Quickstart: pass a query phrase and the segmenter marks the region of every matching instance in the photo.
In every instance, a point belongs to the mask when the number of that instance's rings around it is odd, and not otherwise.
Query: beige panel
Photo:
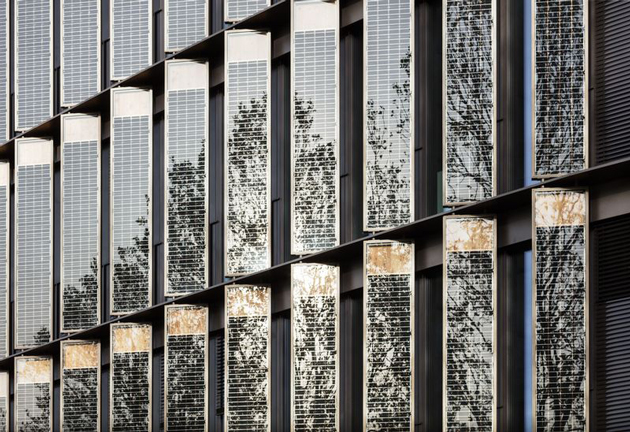
[[[200,306],[177,305],[173,306],[166,306],[167,335],[181,335],[204,334],[207,332],[207,323],[208,311],[206,307]]]
[[[62,128],[62,142],[96,141],[100,140],[100,116],[84,114],[66,114],[61,116]]]
[[[236,30],[225,32],[227,51],[227,62],[263,60],[269,60],[271,53],[270,34],[248,30]]]
[[[209,87],[209,80],[208,63],[204,62],[175,60],[166,61],[167,90],[180,90],[204,88]]]
[[[320,264],[295,264],[291,266],[293,295],[294,297],[303,296],[335,296],[339,290],[339,267]]]
[[[50,358],[34,358],[31,357],[27,358],[16,358],[16,366],[17,380],[18,384],[37,383],[50,383],[51,379],[52,366],[52,362]]]
[[[9,396],[9,373],[7,372],[0,372],[0,398]]]
[[[246,285],[234,285],[226,287],[226,294],[227,304],[226,306],[228,317],[235,316],[266,316],[269,314],[270,302],[270,289],[265,287]]]
[[[492,219],[487,219],[476,217],[463,217],[461,218],[450,218],[446,219],[446,249],[448,252],[459,251],[482,251],[493,250],[494,238],[494,223]]]
[[[36,138],[23,138],[19,139],[16,139],[16,166],[52,164],[54,161],[54,146],[52,140]]]
[[[10,163],[6,161],[0,161],[0,186],[10,186],[11,180],[11,174]]]
[[[534,190],[535,212],[535,226],[585,225],[586,221],[586,196],[582,191],[558,190]]]
[[[150,325],[137,324],[139,325],[130,324],[132,325],[112,325],[112,349],[114,353],[150,351],[151,347],[152,330]]]
[[[317,1],[299,2],[297,1],[293,3],[294,9],[294,29],[299,31],[335,28],[339,25],[338,21],[337,6],[335,1]]]
[[[111,90],[112,98],[112,117],[127,117],[148,115],[152,115],[152,90],[130,87],[120,87]]]
[[[410,273],[413,268],[413,255],[412,250],[413,246],[410,244],[384,240],[383,241],[369,242],[366,243],[367,254],[366,261],[366,275],[392,274],[403,274]]]
[[[80,342],[71,341],[67,342],[62,342],[62,351],[63,357],[62,364],[64,369],[98,368],[100,364],[100,347],[98,343],[90,342]]]

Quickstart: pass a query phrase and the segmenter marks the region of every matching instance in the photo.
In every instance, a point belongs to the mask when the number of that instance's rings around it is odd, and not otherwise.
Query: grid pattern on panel
[[[16,311],[17,321],[15,330],[17,347],[29,347],[48,342],[51,337],[51,282],[52,266],[51,245],[52,239],[51,214],[52,210],[51,195],[52,180],[50,164],[18,166],[17,171],[18,186],[16,223],[17,227],[17,264]]]
[[[100,201],[99,186],[99,141],[86,141],[84,142],[63,143],[62,157],[63,217],[62,243],[63,247],[62,316],[62,331],[75,331],[92,327],[99,322],[99,237],[99,205]]]
[[[185,294],[206,288],[206,232],[205,223],[207,218],[206,209],[206,134],[207,114],[206,89],[168,91],[168,107],[167,130],[168,147],[167,160],[167,226],[166,233],[168,294]]]
[[[207,34],[206,30],[207,12],[206,0],[168,0],[168,32],[165,36],[166,51],[172,52],[180,50],[204,38]]]
[[[151,62],[151,48],[149,34],[151,30],[151,20],[150,13],[151,7],[150,0],[112,0],[112,32],[111,36],[112,42],[112,63],[111,67],[113,80],[122,80],[149,66]]]
[[[15,423],[19,432],[35,431],[42,432],[51,430],[52,418],[52,414],[50,409],[51,393],[51,383],[17,383],[17,403],[15,409]]]
[[[0,431],[4,432],[8,432],[9,431],[8,424],[8,398],[6,397],[0,397]]]
[[[149,116],[117,117],[113,118],[112,159],[112,234],[113,273],[112,314],[128,313],[148,307],[150,303],[150,220],[150,198],[151,152],[150,131],[151,123]]]
[[[584,20],[584,5],[582,0],[535,0],[535,113],[534,117],[535,127],[535,176],[561,175],[583,169],[586,161],[584,128],[585,124],[585,95],[584,91],[586,67],[585,61]]]
[[[111,410],[111,432],[127,432],[131,430],[140,432],[149,430],[150,414],[150,394],[149,390],[151,353],[146,351],[138,352],[114,352],[112,360],[112,380],[111,399],[112,403]]]
[[[9,20],[8,13],[8,5],[10,0],[0,0],[0,144],[5,142],[9,138],[8,134],[9,110],[8,100],[7,99],[9,91],[8,72],[9,74],[9,60],[7,57],[9,48],[8,29],[8,24]]]
[[[227,11],[226,18],[226,22],[234,22],[239,21],[256,13],[266,8],[269,4],[269,0],[226,0],[226,6]]]
[[[8,190],[8,186],[0,186],[0,359],[8,356],[9,352],[7,351],[8,345],[9,330],[8,323],[9,319],[8,315],[9,311],[9,305],[7,304],[8,292],[8,278],[7,267],[9,263],[9,258],[7,255],[7,249],[9,238],[9,228],[7,224],[8,210],[9,212]],[[0,431],[4,430],[0,427]]]
[[[228,113],[227,178],[227,212],[226,216],[227,252],[227,275],[251,273],[268,267],[270,259],[269,252],[270,232],[269,183],[269,174],[270,162],[269,157],[268,108],[268,62],[265,60],[255,61],[233,62],[228,64]]]
[[[62,106],[72,106],[98,93],[100,87],[99,78],[99,66],[100,37],[99,28],[100,24],[99,7],[98,0],[63,0],[63,20],[62,24],[63,62]]]
[[[51,29],[52,23],[50,0],[16,0],[17,26],[17,51],[18,55],[16,67],[16,103],[17,108],[15,129],[19,131],[27,130],[37,125],[52,116],[52,65],[51,61],[52,51]]]
[[[337,117],[336,82],[337,70],[336,57],[337,49],[335,29],[296,31],[294,37],[294,63],[293,164],[293,212],[291,220],[293,224],[294,253],[302,253],[315,252],[331,248],[338,244],[338,229],[337,210],[338,204]]]
[[[464,2],[460,0],[448,0],[446,4],[446,143],[446,203],[464,203],[489,198],[493,192],[493,168],[494,156],[493,122],[494,113],[493,92],[494,88],[493,65],[493,0],[477,0],[470,2]]]
[[[477,251],[451,251],[446,254],[446,364],[446,418],[448,431],[491,431],[493,424],[492,414],[493,396],[493,294],[494,258],[492,249]]]
[[[412,201],[411,190],[413,182],[411,143],[411,123],[412,119],[410,69],[412,63],[411,48],[411,14],[413,3],[409,0],[366,0],[365,43],[365,143],[365,215],[364,224],[367,231],[391,228],[410,222],[412,218]]]
[[[62,429],[65,431],[74,431],[78,432],[95,431],[99,430],[99,376],[100,372],[98,367],[63,369],[63,391],[61,396],[63,405],[63,422]]]

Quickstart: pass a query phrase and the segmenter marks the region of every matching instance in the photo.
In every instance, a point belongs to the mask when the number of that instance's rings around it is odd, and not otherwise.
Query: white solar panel
[[[270,129],[271,111],[269,98],[270,90],[270,34],[246,30],[226,31],[225,88],[225,119],[226,123],[225,146],[226,185],[225,190],[225,248],[226,276],[237,276],[265,269],[271,265],[270,245],[271,203],[270,176],[271,160],[270,156],[271,148]]]
[[[270,431],[271,411],[270,403],[271,341],[271,325],[270,308],[271,292],[269,288],[249,285],[233,285],[225,287],[225,319],[226,333],[225,342],[226,388],[225,418],[226,430],[234,431],[239,430],[253,432],[266,432]]]
[[[588,250],[588,194],[585,190],[539,189],[533,192],[534,210],[534,224],[533,255],[535,296],[533,305],[534,329],[534,362],[532,368],[534,379],[533,395],[534,423],[532,431],[558,430],[587,431],[587,399],[589,390],[587,386],[587,339],[586,315],[588,308],[587,288]]]
[[[10,298],[9,272],[10,260],[10,197],[11,179],[10,162],[0,162],[0,359],[7,357],[10,352],[9,340]],[[0,427],[0,431],[4,430]]]
[[[62,89],[61,100],[61,105],[65,107],[74,105],[98,93],[101,87],[101,71],[100,67],[101,45],[100,23],[101,19],[100,8],[100,0],[61,0],[61,84]]]
[[[207,414],[208,410],[208,308],[204,306],[192,305],[171,305],[165,307],[166,334],[165,339],[165,376],[164,380],[165,396],[164,414],[165,430],[170,431],[196,431],[203,432],[207,430],[208,424]]]
[[[495,27],[496,13],[494,0],[480,0],[469,2],[458,0],[446,0],[444,10],[446,27],[444,56],[445,74],[445,114],[444,203],[449,206],[460,205],[492,197],[495,191],[494,166],[496,156],[495,141],[495,60]]]
[[[53,41],[53,8],[51,0],[16,0],[16,4],[15,75],[15,127],[16,131],[25,131],[41,123],[53,115],[52,79],[53,67],[52,45]]]
[[[445,355],[443,376],[445,421],[444,431],[494,431],[495,427],[495,339],[496,251],[495,219],[470,216],[453,216],[444,219],[444,265],[443,269],[445,306],[444,315],[445,329],[443,338]]]
[[[363,404],[364,431],[409,431],[414,425],[414,289],[415,284],[414,265],[414,245],[410,243],[382,240],[364,242],[364,392]]]
[[[584,0],[533,0],[534,46],[534,58],[532,63],[534,80],[533,104],[534,108],[533,153],[533,178],[553,177],[577,171],[587,167],[588,152],[587,117],[587,62],[586,49],[588,42],[586,23],[588,2]]]
[[[292,300],[291,313],[292,345],[291,390],[292,430],[300,431],[315,430],[337,431],[339,426],[339,267],[319,264],[296,264],[291,266],[292,276]]]
[[[9,416],[10,402],[9,404],[10,396],[10,378],[8,372],[0,372],[0,432],[9,432]]]
[[[209,75],[207,63],[184,60],[172,60],[166,62],[166,117],[165,132],[166,136],[165,189],[165,296],[176,296],[190,293],[205,288],[208,283],[208,195],[207,191],[208,156],[208,128],[209,110],[208,97]]]
[[[15,430],[20,432],[33,431],[44,432],[53,430],[53,416],[52,412],[53,404],[53,366],[51,357],[26,357],[15,358],[15,368],[14,395],[15,399],[14,412],[14,422]]]
[[[165,0],[165,52],[176,52],[197,42],[208,36],[209,8],[209,0]]]
[[[293,1],[292,63],[292,174],[291,209],[292,254],[301,255],[329,249],[339,244],[339,164],[338,53],[339,10],[337,2],[321,1]]]
[[[111,80],[120,81],[151,65],[153,60],[152,49],[152,0],[110,0],[110,7],[110,58]]]
[[[10,91],[9,72],[10,63],[9,62],[9,47],[10,43],[9,20],[9,8],[10,0],[0,0],[0,145],[10,138],[9,123]]]
[[[413,69],[413,18],[414,2],[410,0],[364,0],[364,7],[364,164],[364,231],[377,231],[395,227],[412,221],[414,216],[413,201],[414,172],[413,167],[414,146],[413,131],[413,97],[414,91],[411,76]]]
[[[15,302],[14,347],[18,349],[30,348],[50,341],[52,336],[52,275],[53,251],[52,247],[53,209],[53,141],[35,138],[16,139],[16,178],[15,221],[16,229],[15,252]]]
[[[92,327],[100,323],[100,202],[101,198],[100,189],[101,176],[100,161],[100,117],[83,114],[67,114],[62,116],[61,149],[62,158],[61,183],[61,328],[61,332],[74,332]]]
[[[69,340],[61,342],[61,405],[60,409],[61,421],[61,429],[65,432],[100,432],[100,394],[101,386],[100,377],[101,373],[100,364],[101,351],[99,342]]]
[[[252,15],[262,10],[270,5],[270,0],[225,0],[225,7],[224,5],[225,13],[225,22],[230,23],[239,21]]]
[[[119,87],[112,90],[111,151],[110,159],[111,185],[111,221],[110,238],[111,288],[110,309],[111,315],[122,315],[149,307],[152,303],[152,199],[152,90]]]

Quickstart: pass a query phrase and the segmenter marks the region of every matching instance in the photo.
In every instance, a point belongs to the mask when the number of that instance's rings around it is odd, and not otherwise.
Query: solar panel
[[[585,0],[570,1],[564,0],[534,0],[534,10],[532,19],[534,24],[534,54],[533,69],[534,83],[533,104],[534,108],[533,153],[533,178],[553,177],[577,171],[587,167],[587,105],[586,74],[588,69],[586,52],[587,38]]]
[[[110,432],[126,432],[130,431],[147,432],[151,431],[152,402],[151,398],[152,386],[152,327],[148,324],[120,323],[112,323],[111,328],[110,403]]]
[[[166,61],[166,114],[165,211],[165,252],[166,258],[165,273],[165,296],[176,296],[190,293],[205,288],[208,283],[208,199],[207,189],[208,157],[208,128],[209,110],[208,97],[209,75],[207,63],[184,60]]]
[[[206,431],[208,426],[207,414],[208,410],[208,308],[204,306],[190,305],[171,305],[165,307],[166,332],[165,345],[165,431]]]
[[[100,162],[100,117],[83,114],[67,114],[62,116],[61,151],[62,155],[61,186],[61,253],[62,257],[61,276],[61,332],[74,332],[92,327],[100,323],[100,179],[101,175]]]
[[[225,158],[227,179],[225,193],[226,276],[237,276],[265,269],[271,265],[270,248],[271,199],[270,180],[271,151],[270,128],[271,112],[268,97],[270,90],[270,34],[246,30],[226,31],[225,88],[226,147]]]
[[[413,221],[413,187],[414,183],[413,160],[413,85],[410,76],[413,66],[413,18],[414,2],[410,0],[364,0],[364,128],[364,231],[376,231],[391,228]]]
[[[30,348],[50,341],[52,334],[52,275],[53,251],[52,247],[53,209],[53,141],[36,138],[16,139],[16,213],[15,218],[16,232],[15,255],[15,307],[14,348],[19,349]]]
[[[152,61],[152,0],[110,0],[110,32],[111,44],[110,59],[111,81],[120,81],[151,65]]]
[[[495,375],[494,342],[496,274],[496,240],[494,219],[471,216],[455,216],[445,218],[444,229],[445,260],[444,265],[445,330],[444,335],[444,381],[445,420],[444,431],[492,431],[495,427]]]
[[[534,208],[534,232],[533,247],[535,296],[533,305],[534,329],[534,353],[535,359],[532,369],[534,380],[533,396],[534,420],[533,430],[539,431],[552,430],[564,430],[585,431],[587,427],[587,364],[586,317],[587,305],[588,195],[584,190],[538,189],[533,192]]]
[[[445,35],[444,65],[446,70],[445,77],[445,120],[444,199],[445,205],[454,206],[489,198],[495,193],[494,165],[496,156],[494,131],[496,127],[494,114],[495,104],[495,75],[494,48],[496,12],[493,0],[480,0],[472,2],[465,2],[457,0],[446,0],[444,9],[446,30]]]
[[[53,394],[52,374],[53,376],[52,361],[50,357],[26,357],[15,358],[15,381],[14,394],[15,398],[14,415],[15,430],[20,432],[33,431],[53,431],[52,416]]]
[[[271,413],[270,408],[270,373],[271,369],[270,356],[270,334],[271,330],[270,303],[271,292],[269,288],[249,285],[231,285],[225,287],[226,331],[225,345],[226,365],[226,411],[225,418],[226,430],[246,430],[252,432],[266,432],[270,430]]]
[[[122,315],[149,307],[152,303],[152,283],[151,279],[152,265],[152,139],[152,90],[119,87],[112,90],[111,151],[110,161],[111,183],[111,195],[110,262],[113,268],[110,272],[111,285],[110,311],[112,315]]]
[[[0,162],[0,359],[7,357],[10,352],[9,340],[10,298],[10,289],[9,280],[10,268],[10,197],[11,179],[10,162]],[[4,430],[0,427],[0,431]]]
[[[101,87],[101,68],[100,64],[101,48],[101,40],[100,27],[101,17],[99,0],[61,0],[61,91],[61,105],[65,107],[74,105],[98,93]]]
[[[197,42],[208,36],[209,8],[208,0],[165,0],[165,52],[176,52]]]
[[[303,255],[331,248],[339,244],[339,174],[338,45],[339,12],[337,3],[324,0],[312,2],[293,1],[292,63],[292,184],[291,198],[292,202],[292,254]]]
[[[10,66],[9,59],[9,47],[10,43],[9,22],[9,6],[10,0],[0,0],[0,91],[0,145],[10,138],[9,121],[10,93],[9,70]]]
[[[8,372],[0,372],[0,432],[9,432],[9,412],[10,406],[9,402],[10,398],[10,380]]]
[[[39,124],[53,115],[52,83],[53,65],[52,47],[53,37],[53,8],[51,0],[15,0],[16,9],[15,72],[15,111],[15,131],[25,131]]]
[[[292,430],[302,431],[307,430],[316,430],[337,431],[339,426],[339,267],[320,264],[296,264],[291,266],[292,272],[292,304],[291,308],[292,348],[291,384],[292,394],[291,408],[292,412]]]
[[[384,240],[364,241],[364,395],[363,402],[364,431],[409,431],[414,426],[414,384],[413,380],[414,350],[414,311],[414,244]]]
[[[248,17],[262,10],[270,5],[270,0],[225,0],[225,22],[227,23],[236,22]]]
[[[96,342],[70,340],[61,342],[61,407],[60,411],[61,419],[61,427],[63,431],[87,432],[92,431],[96,432],[100,431],[100,360],[101,354],[100,343]]]

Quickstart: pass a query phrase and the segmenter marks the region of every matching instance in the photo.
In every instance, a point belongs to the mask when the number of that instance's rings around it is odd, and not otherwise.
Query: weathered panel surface
[[[152,62],[152,46],[151,31],[153,18],[152,13],[152,0],[111,0],[110,12],[111,32],[111,49],[110,60],[111,80],[118,81],[122,80],[149,66]]]
[[[0,372],[0,432],[9,432],[9,417],[10,381],[9,372]]]
[[[92,431],[96,432],[100,431],[100,342],[66,341],[61,344],[62,365],[61,378],[61,428],[65,431],[87,432]]]
[[[52,359],[48,357],[20,357],[15,360],[15,397],[14,418],[15,430],[19,432],[43,432],[52,431]]]

